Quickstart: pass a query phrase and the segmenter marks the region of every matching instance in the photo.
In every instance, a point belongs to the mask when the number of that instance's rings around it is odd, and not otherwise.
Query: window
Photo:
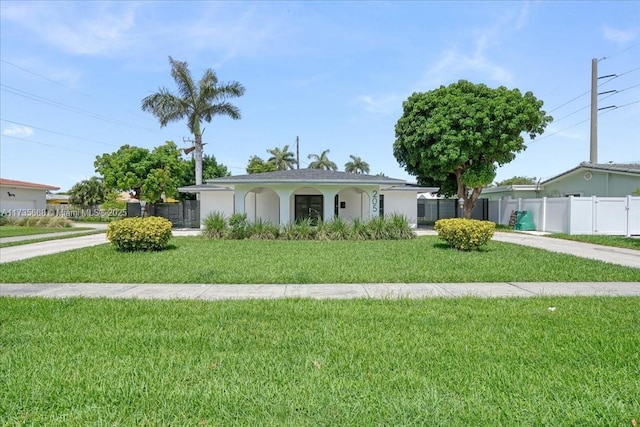
[[[309,218],[311,219],[312,224],[316,224],[318,220],[323,220],[323,195],[295,195],[295,221],[300,221]]]

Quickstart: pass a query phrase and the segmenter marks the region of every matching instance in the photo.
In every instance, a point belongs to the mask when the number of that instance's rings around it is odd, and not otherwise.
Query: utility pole
[[[590,128],[590,164],[597,164],[597,143],[598,145],[597,136],[597,115],[598,109],[597,100],[597,89],[598,73],[597,68],[598,60],[594,57],[592,60],[591,94],[591,105]]]
[[[183,151],[185,155],[190,153],[195,150],[194,141],[194,140],[187,138],[183,137],[183,142],[189,142],[192,146],[187,148],[183,148],[182,151]]]
[[[300,169],[300,165],[299,148],[299,138],[300,137],[296,136],[296,153],[297,165],[297,169]]]
[[[600,79],[612,77],[617,77],[616,73],[604,76],[598,77],[598,71],[597,66],[598,62],[598,58],[592,58],[592,65],[591,90],[591,105],[590,128],[590,158],[589,162],[592,164],[597,164],[598,140],[597,117],[598,111],[611,108],[615,108],[615,106],[611,106],[600,108],[598,108],[598,95],[618,92],[614,90],[598,93],[598,80]]]

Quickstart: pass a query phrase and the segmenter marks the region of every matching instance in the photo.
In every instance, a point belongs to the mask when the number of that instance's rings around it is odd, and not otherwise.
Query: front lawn
[[[281,283],[420,283],[469,282],[640,281],[640,270],[518,245],[492,241],[481,251],[463,252],[449,248],[435,236],[425,236],[413,240],[395,241],[313,241],[209,240],[199,237],[175,237],[170,242],[170,248],[164,251],[124,253],[118,252],[108,245],[103,245],[5,264],[0,268],[0,283],[74,283],[251,283],[258,284]]]
[[[640,310],[640,297],[579,298],[547,297],[522,299],[328,300],[169,301],[0,298],[0,425],[86,426],[91,425],[143,426],[176,425],[209,426],[383,426],[435,425],[446,426],[588,426],[593,425],[626,426],[640,417]]]

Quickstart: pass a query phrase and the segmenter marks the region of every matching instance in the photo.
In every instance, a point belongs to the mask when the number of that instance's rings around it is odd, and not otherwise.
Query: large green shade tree
[[[439,186],[441,195],[457,197],[464,200],[463,216],[469,218],[483,187],[492,183],[496,175],[496,168],[513,160],[516,154],[526,149],[524,133],[532,139],[541,134],[552,119],[542,108],[543,103],[530,92],[523,94],[517,89],[508,89],[503,86],[494,89],[482,84],[476,84],[462,80],[447,86],[443,86],[431,91],[412,94],[403,104],[403,114],[395,126],[394,156],[409,174],[416,176],[420,185]]]

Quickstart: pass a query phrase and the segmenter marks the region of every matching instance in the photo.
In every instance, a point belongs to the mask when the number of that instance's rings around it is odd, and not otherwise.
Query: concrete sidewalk
[[[383,299],[449,297],[525,297],[548,296],[640,296],[640,282],[549,282],[545,283],[500,282],[496,283],[424,283],[408,284],[404,283],[392,284],[266,284],[262,285],[158,284],[0,284],[0,296],[24,297],[63,298],[69,297],[151,299],[217,300],[294,298],[335,299],[372,298]]]
[[[635,268],[640,268],[640,251],[636,250],[606,246],[592,244],[542,236],[534,234],[522,233],[496,232],[492,240],[503,242],[529,246],[554,252],[567,254]]]

